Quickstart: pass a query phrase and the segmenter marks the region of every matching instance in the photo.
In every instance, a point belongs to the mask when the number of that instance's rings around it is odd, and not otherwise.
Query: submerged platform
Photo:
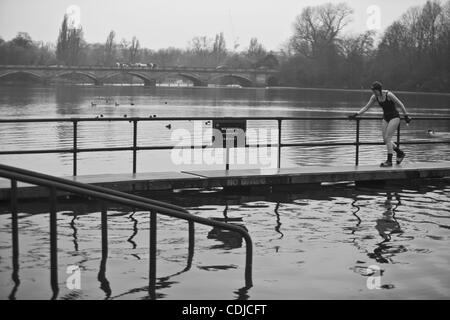
[[[106,174],[62,177],[70,180],[97,185],[125,192],[142,191],[169,191],[177,189],[196,188],[206,189],[220,187],[228,188],[239,187],[255,187],[259,186],[272,187],[288,187],[294,185],[319,185],[323,183],[336,183],[349,181],[364,182],[368,185],[385,180],[409,180],[450,177],[450,162],[428,162],[424,163],[411,163],[398,165],[388,168],[382,168],[376,165],[344,166],[334,167],[313,166],[273,169],[248,169],[191,171],[126,174]],[[29,199],[47,197],[48,193],[47,188],[18,182],[18,198],[23,199]],[[0,201],[7,201],[10,197],[10,180],[0,179]]]

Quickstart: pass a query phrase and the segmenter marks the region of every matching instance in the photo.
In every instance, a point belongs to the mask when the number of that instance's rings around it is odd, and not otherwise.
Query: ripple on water
[[[190,213],[202,217],[213,218],[245,227],[252,237],[254,246],[253,267],[254,286],[249,290],[242,291],[244,268],[245,242],[239,234],[201,225],[195,225],[195,244],[192,251],[188,246],[188,222],[164,216],[158,216],[157,271],[157,296],[162,299],[191,299],[248,297],[254,299],[351,298],[448,298],[450,291],[447,272],[450,265],[450,225],[447,207],[449,189],[446,184],[425,187],[391,190],[331,187],[323,188],[319,197],[316,192],[285,195],[267,195],[266,199],[246,197],[219,195],[209,199],[209,193],[189,192]],[[108,255],[104,258],[101,246],[100,214],[94,204],[92,211],[87,204],[76,209],[79,214],[64,209],[58,215],[58,230],[60,299],[148,298],[149,246],[149,213],[141,211],[131,212],[127,209],[115,206],[108,214]],[[17,299],[51,297],[49,282],[49,255],[48,214],[33,214],[33,205],[22,207],[20,215],[20,282],[16,294]],[[7,299],[14,286],[12,279],[10,231],[11,221],[9,215],[0,215],[1,236],[0,241],[0,298]],[[72,264],[80,265],[83,276],[83,289],[75,294],[64,287],[65,267]],[[367,288],[367,280],[375,271],[380,275],[382,290],[376,292]],[[105,274],[110,290],[99,282],[98,273],[103,262],[107,265]],[[185,196],[184,191],[173,196],[182,202]]]

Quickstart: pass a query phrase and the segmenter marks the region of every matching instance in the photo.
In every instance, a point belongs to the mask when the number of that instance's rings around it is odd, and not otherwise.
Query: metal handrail
[[[379,118],[371,117],[359,117],[351,121],[356,121],[356,134],[354,142],[296,143],[284,143],[281,141],[282,133],[282,121],[295,121],[302,120],[325,121],[330,120],[349,121],[348,117],[239,117],[151,117],[147,118],[141,117],[124,117],[70,118],[41,118],[19,119],[15,118],[5,119],[0,119],[0,123],[31,123],[38,122],[42,123],[65,122],[71,122],[73,125],[73,147],[69,149],[52,149],[18,150],[0,151],[0,155],[54,153],[73,153],[73,176],[77,176],[77,154],[84,152],[128,151],[133,151],[133,173],[137,173],[137,151],[150,150],[157,150],[208,148],[212,145],[169,146],[165,145],[159,146],[138,146],[137,140],[138,122],[155,121],[184,121],[225,120],[268,120],[277,121],[278,133],[278,142],[275,144],[265,144],[264,147],[278,147],[278,169],[281,165],[281,149],[285,147],[296,147],[301,146],[305,147],[346,146],[355,146],[355,165],[359,165],[359,147],[362,145],[383,145],[383,142],[362,142],[359,140],[360,136],[360,123],[362,120],[379,121]],[[115,121],[120,122],[127,121],[133,124],[133,139],[132,146],[126,147],[84,148],[78,148],[78,123],[83,122],[108,122]],[[450,143],[450,141],[440,140],[434,141],[403,141],[402,144],[410,145],[417,144],[435,144]],[[450,117],[418,117],[414,116],[414,121],[423,120],[434,120],[449,121]],[[397,144],[400,145],[400,125],[397,130]],[[254,145],[246,144],[245,147],[259,147],[259,144]]]
[[[44,174],[16,167],[0,164],[0,169],[24,175],[30,175],[34,177],[48,180],[56,183],[67,184],[78,186],[82,185],[84,189],[89,190],[96,192],[100,192],[111,195],[121,197],[125,195],[128,199],[133,200],[144,202],[148,204],[175,210],[186,213],[186,214],[190,214],[185,208],[171,204],[151,199],[138,196],[131,194],[118,191],[111,189],[93,185],[91,184],[86,184],[54,176]]]
[[[302,117],[286,117],[260,116],[238,117],[222,117],[200,116],[195,117],[148,117],[150,118],[142,117],[113,117],[91,118],[81,117],[59,118],[0,118],[0,123],[32,122],[61,122],[84,121],[131,121],[135,120],[142,121],[170,121],[168,120],[176,121],[181,120],[183,121],[190,120],[194,121],[199,120],[349,120],[349,118],[345,116],[341,117],[318,117],[314,116]],[[450,117],[442,117],[430,116],[422,117],[412,115],[414,120],[450,120]],[[360,116],[355,119],[358,120],[380,120],[380,117],[366,117]]]
[[[56,267],[57,263],[56,252],[56,243],[57,239],[56,232],[56,190],[63,190],[68,192],[100,199],[100,200],[117,203],[126,206],[150,211],[151,215],[150,224],[151,235],[150,252],[151,258],[150,279],[150,283],[149,287],[154,291],[154,287],[156,274],[156,214],[161,214],[172,217],[189,221],[189,241],[193,240],[193,223],[197,223],[213,227],[225,229],[237,233],[245,239],[246,244],[245,287],[252,287],[252,259],[253,251],[251,238],[244,228],[237,226],[206,218],[198,217],[187,212],[186,209],[166,203],[129,194],[105,188],[86,184],[14,167],[0,164],[0,176],[11,180],[11,206],[13,237],[13,268],[17,279],[18,262],[17,258],[18,254],[17,200],[17,181],[48,187],[50,191],[50,195],[51,203],[50,207],[51,259],[51,283],[55,298],[58,291],[57,286],[57,278]],[[106,221],[107,207],[102,210],[102,226]]]

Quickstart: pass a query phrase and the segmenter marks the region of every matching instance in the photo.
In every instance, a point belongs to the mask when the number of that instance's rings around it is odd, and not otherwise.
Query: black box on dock
[[[222,140],[217,141],[213,136],[213,146],[219,148],[226,147],[224,146],[233,147],[245,147],[246,143],[246,138],[247,120],[237,119],[225,119],[223,120],[213,120],[212,124],[212,128],[218,130],[222,131]]]

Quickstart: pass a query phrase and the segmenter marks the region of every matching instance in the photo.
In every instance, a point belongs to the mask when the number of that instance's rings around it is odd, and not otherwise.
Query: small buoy
[[[103,114],[101,114],[100,117],[103,117]]]
[[[124,116],[125,117],[127,117],[126,113]]]
[[[170,131],[171,127],[171,124],[169,124],[165,126],[167,127],[165,128],[168,128]]]
[[[167,101],[164,103],[167,104]]]
[[[129,104],[133,106],[135,104],[132,102]]]
[[[156,118],[156,115],[154,115],[152,116]]]

